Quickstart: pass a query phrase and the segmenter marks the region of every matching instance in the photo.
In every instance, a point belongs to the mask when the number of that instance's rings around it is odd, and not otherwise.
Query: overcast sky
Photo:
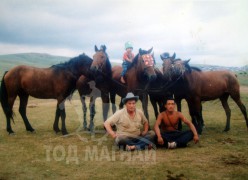
[[[85,52],[87,55],[92,56],[94,52],[94,45],[106,44],[110,60],[122,59],[122,55],[124,51],[124,45],[127,40],[133,42],[134,48],[134,54],[138,53],[138,48],[147,49],[153,47],[156,59],[156,61],[160,61],[159,55],[164,52],[168,52],[172,55],[175,51],[178,58],[185,59],[191,58],[191,64],[208,64],[230,66],[243,66],[248,64],[248,0],[134,0],[22,0],[0,0],[0,54],[6,54],[26,52],[33,52],[46,53],[54,55],[73,57]]]

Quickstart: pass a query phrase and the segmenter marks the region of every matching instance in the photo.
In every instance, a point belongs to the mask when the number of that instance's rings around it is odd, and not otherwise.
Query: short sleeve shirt
[[[148,121],[146,117],[145,117],[143,112],[140,110],[136,109],[136,113],[133,119],[131,119],[128,113],[126,108],[122,108],[124,109],[119,110],[109,118],[107,120],[108,124],[109,122],[111,126],[116,125],[117,129],[117,135],[133,136],[137,136],[140,135],[141,132],[146,121],[147,123]]]
[[[133,60],[131,59],[134,59],[134,54],[133,53],[129,54],[130,53],[125,52],[123,56],[123,60],[129,59]]]

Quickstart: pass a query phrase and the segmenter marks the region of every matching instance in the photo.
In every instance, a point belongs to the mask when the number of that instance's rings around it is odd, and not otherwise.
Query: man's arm
[[[190,128],[194,135],[193,139],[196,144],[199,140],[199,137],[194,125],[193,124],[193,123],[188,120],[180,113],[180,115],[179,115],[181,120]]]
[[[146,121],[143,126],[143,133],[142,131],[141,136],[145,136],[147,134],[149,127],[148,121]]]
[[[163,139],[161,135],[161,133],[159,127],[162,121],[162,117],[161,112],[158,116],[154,126],[154,130],[157,136],[157,138],[158,144],[163,145],[164,143]]]
[[[105,120],[104,125],[107,131],[111,136],[112,138],[116,138],[117,136],[115,132],[113,130],[109,122],[107,120],[106,122]]]

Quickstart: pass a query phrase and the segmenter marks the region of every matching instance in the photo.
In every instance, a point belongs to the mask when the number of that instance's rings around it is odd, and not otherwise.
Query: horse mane
[[[91,64],[93,60],[88,56],[84,53],[76,57],[74,57],[69,60],[65,62],[62,62],[58,64],[53,65],[49,68],[55,69],[53,70],[57,72],[64,70],[68,70],[72,72],[76,72],[76,70],[79,64],[81,65],[79,66],[85,66],[87,67],[91,65],[89,64]]]
[[[192,71],[196,71],[201,72],[203,71],[199,68],[194,66],[191,66],[187,63],[185,66],[187,71],[191,73]]]
[[[130,63],[130,67],[129,65],[127,69],[128,70],[132,67],[136,65],[138,61],[139,53],[134,57],[134,58],[131,64]]]
[[[108,77],[112,77],[112,68],[109,58],[108,54],[105,52],[103,53],[105,53],[107,57],[106,62],[106,72],[108,73],[106,73]]]

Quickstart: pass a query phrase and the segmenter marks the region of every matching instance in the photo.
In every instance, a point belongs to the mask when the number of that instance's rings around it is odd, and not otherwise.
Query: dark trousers
[[[149,131],[145,136],[141,136],[134,138],[135,137],[119,136],[116,140],[116,145],[120,147],[118,148],[122,148],[121,149],[126,147],[126,145],[132,146],[133,145],[137,146],[136,147],[136,149],[143,150],[147,148],[149,144],[150,145],[154,146],[154,139],[155,133],[153,131]]]
[[[178,148],[179,147],[186,147],[189,141],[193,140],[193,136],[194,136],[191,130],[187,130],[185,131],[179,131],[165,132],[161,132],[161,135],[163,139],[164,143],[162,146],[167,148],[168,146],[168,142],[176,142]],[[156,144],[157,142],[157,135],[156,137]],[[160,144],[159,146],[161,146]]]
[[[124,60],[122,64],[123,72],[122,70],[121,76],[124,76],[125,75],[127,70],[131,63],[127,61]]]

